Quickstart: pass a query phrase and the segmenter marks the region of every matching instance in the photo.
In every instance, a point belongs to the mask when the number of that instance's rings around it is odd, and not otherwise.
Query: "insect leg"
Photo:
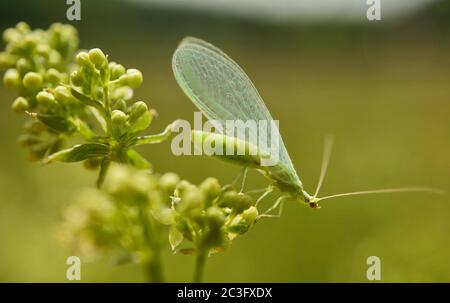
[[[261,200],[263,200],[267,195],[271,193],[274,189],[272,185],[269,185],[262,195],[256,200],[255,207],[257,207]]]
[[[241,194],[243,192],[244,184],[245,186],[246,177],[248,170],[248,169],[246,166],[233,181],[232,183],[233,187],[236,186],[237,183],[240,178],[242,177],[242,181],[240,191]]]
[[[244,189],[246,179],[248,171],[248,167],[245,167],[244,169],[242,181],[241,187],[239,193],[242,193]]]
[[[264,217],[280,217],[282,213],[283,208],[284,200],[286,197],[287,196],[282,196],[277,199],[273,206],[268,209],[262,214],[258,216],[258,219]],[[274,209],[279,208],[278,211],[278,213],[276,215],[272,214],[270,214]]]

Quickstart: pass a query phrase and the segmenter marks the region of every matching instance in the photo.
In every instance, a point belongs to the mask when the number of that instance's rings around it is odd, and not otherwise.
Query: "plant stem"
[[[103,86],[104,101],[105,113],[105,118],[107,126],[107,132],[109,135],[112,131],[111,114],[111,106],[110,102],[108,85],[107,84]]]
[[[97,181],[97,188],[100,188],[102,185],[107,173],[109,167],[111,163],[109,159],[106,157],[104,157],[101,163],[99,175]]]
[[[149,277],[151,282],[157,283],[164,282],[164,278],[162,270],[162,265],[161,252],[159,243],[153,247],[153,252],[151,260],[148,264],[148,271]]]
[[[203,277],[205,266],[207,255],[207,253],[204,249],[200,250],[196,258],[196,262],[195,267],[193,282],[198,283],[203,281]]]
[[[151,258],[146,265],[146,270],[149,276],[150,282],[164,282],[164,277],[162,271],[161,245],[159,236],[160,228],[151,221],[148,217],[145,210],[145,205],[140,204],[139,209],[139,214],[141,222],[144,228],[144,234],[146,242],[148,248],[151,253]]]

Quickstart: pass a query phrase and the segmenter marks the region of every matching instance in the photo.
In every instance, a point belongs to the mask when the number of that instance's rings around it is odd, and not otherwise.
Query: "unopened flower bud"
[[[81,86],[85,83],[85,79],[83,74],[79,71],[77,70],[73,72],[72,72],[70,76],[71,81],[73,85],[77,86]]]
[[[140,86],[142,84],[143,80],[143,76],[141,72],[139,70],[135,69],[128,69],[125,75],[124,74],[121,78],[125,80],[125,84],[131,87],[132,88],[136,88]]]
[[[16,28],[17,30],[23,34],[29,33],[31,29],[30,29],[29,25],[25,22],[22,21],[22,22],[17,23]]]
[[[125,74],[125,69],[123,65],[113,62],[109,65],[111,76],[111,80],[115,80],[119,78],[124,74]]]
[[[16,98],[11,107],[14,112],[19,113],[25,112],[29,107],[28,100],[23,97],[19,97],[17,98]]]
[[[14,88],[18,86],[20,82],[20,77],[19,72],[15,69],[8,69],[5,73],[3,79],[4,86],[8,88]]]
[[[7,52],[4,52],[0,53],[0,68],[1,68],[5,69],[14,66],[14,65],[16,61],[15,57]]]
[[[59,84],[62,80],[63,77],[59,71],[53,68],[51,68],[47,70],[45,77],[47,81],[54,85],[55,85]]]
[[[21,35],[21,33],[15,28],[7,28],[3,33],[3,38],[6,43],[10,43],[16,40],[20,39]]]
[[[244,220],[245,220],[251,225],[255,223],[255,221],[259,214],[257,208],[254,206],[252,206],[247,209],[243,211],[241,215]]]
[[[50,93],[45,91],[40,91],[36,96],[37,101],[42,105],[51,105],[55,103],[55,99],[53,95],[53,94]]]
[[[123,125],[126,123],[127,119],[127,115],[123,112],[119,110],[114,110],[113,112],[112,110],[111,118],[112,122],[117,125]]]
[[[221,198],[220,203],[221,206],[231,208],[234,212],[239,213],[251,206],[253,202],[253,198],[250,196],[242,193],[238,193],[235,191],[226,191]]]
[[[216,198],[220,193],[221,191],[221,187],[219,181],[215,178],[210,177],[206,179],[200,184],[200,188],[204,194],[208,197],[208,200],[212,200]]]
[[[204,201],[204,196],[199,189],[195,187],[191,187],[185,192],[179,204],[179,211],[183,213],[187,213],[193,216],[201,215],[200,214],[201,210],[203,209]]]
[[[25,74],[33,69],[32,68],[31,64],[28,59],[23,58],[19,58],[21,59],[17,60],[16,67],[20,74]]]
[[[163,175],[162,175],[159,181],[161,188],[166,191],[169,195],[172,195],[177,185],[180,181],[180,179],[178,175],[174,173],[167,173]]]
[[[36,50],[38,54],[44,57],[48,57],[50,53],[50,49],[49,45],[45,44],[39,44],[38,46],[37,44]]]
[[[76,55],[76,62],[81,66],[90,66],[91,64],[90,58],[88,53],[84,51],[80,52]]]
[[[51,49],[49,53],[49,57],[48,62],[49,60],[50,65],[55,66],[59,65],[61,63],[62,59],[61,55],[58,51]]]
[[[176,196],[181,197],[190,189],[194,187],[196,187],[187,181],[185,180],[183,180],[179,182],[176,187]]]
[[[206,217],[209,222],[209,224],[211,224],[219,227],[223,225],[225,221],[225,217],[222,211],[218,207],[214,206],[210,207],[206,210]]]
[[[127,105],[125,101],[121,99],[117,101],[116,101],[113,106],[113,110],[114,109],[120,110],[124,112],[127,110]]]
[[[55,88],[54,92],[54,96],[56,99],[57,100],[61,102],[67,102],[71,100],[72,98],[72,96],[68,88],[64,86],[59,86]]]
[[[142,115],[148,111],[148,107],[145,102],[142,101],[138,101],[131,106],[130,113],[130,123],[133,123],[137,121]]]
[[[26,88],[33,89],[37,89],[41,87],[43,80],[43,78],[41,74],[34,72],[29,72],[24,76],[23,80],[23,84]]]
[[[107,60],[105,54],[98,48],[93,48],[95,49],[91,49],[88,54],[89,56],[90,61],[97,67],[101,67]]]

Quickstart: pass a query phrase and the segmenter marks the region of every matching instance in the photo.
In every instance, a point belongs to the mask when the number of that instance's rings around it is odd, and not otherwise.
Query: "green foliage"
[[[78,38],[76,30],[71,25],[53,24],[47,31],[30,29],[26,23],[20,23],[14,28],[7,29],[4,33],[6,48],[0,55],[0,66],[6,70],[3,79],[5,87],[16,90],[18,96],[11,106],[14,112],[25,114],[24,133],[18,139],[19,144],[27,150],[30,160],[46,163],[59,162],[83,162],[86,169],[100,170],[96,189],[81,190],[64,211],[62,228],[58,234],[61,242],[75,253],[89,260],[106,254],[113,255],[116,263],[135,263],[147,268],[151,281],[163,281],[161,253],[162,249],[170,244],[172,251],[198,256],[194,280],[199,282],[206,257],[214,253],[226,250],[235,237],[245,233],[255,222],[258,214],[253,197],[236,191],[229,185],[223,186],[214,178],[208,178],[199,185],[192,184],[173,173],[159,174],[149,172],[151,164],[134,149],[138,145],[159,143],[170,138],[174,124],[168,125],[163,132],[155,135],[140,135],[151,124],[154,112],[142,101],[134,102],[133,93],[143,82],[142,73],[136,69],[127,69],[119,63],[111,62],[102,50],[95,48],[88,51],[78,51]]]
[[[216,178],[207,178],[198,187],[186,181],[179,182],[174,192],[174,196],[172,208],[175,218],[174,223],[175,225],[171,228],[169,238],[173,251],[180,245],[183,239],[192,242],[194,247],[186,249],[184,248],[177,250],[181,253],[194,254],[204,253],[209,254],[225,250],[236,236],[243,234],[254,224],[258,213],[254,206],[255,202],[253,197],[243,193],[239,193],[230,186],[221,186]],[[248,214],[255,213],[253,217]]]
[[[71,25],[53,24],[47,31],[30,29],[27,24],[21,22],[14,28],[6,29],[3,37],[6,43],[6,50],[0,54],[0,66],[6,70],[3,79],[5,87],[16,90],[20,96],[11,104],[14,112],[27,114],[32,122],[26,121],[25,133],[29,137],[22,137],[21,145],[27,149],[30,160],[42,160],[46,163],[57,161],[66,162],[75,162],[98,158],[105,164],[100,168],[107,169],[110,162],[126,163],[141,168],[151,166],[132,147],[143,142],[140,133],[148,128],[152,121],[153,113],[143,101],[133,102],[134,90],[143,83],[142,73],[136,69],[127,69],[121,64],[110,62],[102,50],[95,48],[88,51],[80,51],[74,56],[78,48],[78,33]],[[164,133],[164,139],[168,138],[172,129],[168,127]],[[101,170],[99,180],[100,185],[105,172]]]
[[[243,234],[254,224],[258,213],[255,207],[253,197],[237,192],[229,186],[222,187],[216,179],[208,178],[197,186],[179,178],[175,173],[168,173],[161,175],[152,174],[123,165],[115,165],[110,170],[105,180],[102,190],[89,189],[80,193],[65,210],[63,227],[59,239],[76,253],[88,258],[97,257],[107,253],[112,254],[115,260],[125,261],[143,264],[150,261],[161,248],[161,243],[155,242],[157,231],[167,230],[164,226],[168,226],[168,234],[165,243],[170,243],[172,250],[184,254],[210,254],[226,250],[236,236]],[[181,248],[183,240],[191,244]]]

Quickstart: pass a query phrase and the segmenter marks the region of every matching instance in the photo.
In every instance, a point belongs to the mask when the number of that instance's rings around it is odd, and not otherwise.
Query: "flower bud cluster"
[[[101,190],[85,190],[64,210],[64,222],[60,238],[63,243],[75,252],[86,257],[95,257],[100,253],[111,252],[123,262],[148,262],[154,252],[152,246],[152,239],[157,238],[162,226],[169,226],[169,241],[173,250],[188,254],[200,252],[211,253],[225,250],[236,236],[245,233],[255,222],[258,212],[254,205],[254,199],[247,195],[237,192],[229,186],[222,187],[215,178],[208,178],[197,186],[180,179],[178,175],[171,173],[156,175],[124,165],[114,165],[110,170]],[[177,249],[183,240],[192,243],[194,247]]]
[[[169,237],[173,250],[181,243],[183,239],[190,241],[194,244],[194,249],[180,249],[179,252],[196,253],[202,252],[211,253],[225,250],[234,238],[238,235],[244,234],[255,222],[258,212],[255,206],[255,200],[252,196],[238,192],[230,186],[221,186],[217,179],[213,178],[207,178],[201,184],[197,186],[183,180],[179,182],[175,189],[174,196],[175,223],[171,228]]]
[[[87,161],[86,166],[92,168],[98,168],[100,163],[105,160],[131,164],[142,168],[150,166],[138,153],[131,149],[137,141],[138,135],[149,126],[152,121],[154,111],[149,109],[145,102],[133,100],[134,89],[138,88],[143,83],[143,75],[138,69],[126,68],[120,64],[109,60],[108,56],[99,48],[94,48],[87,51],[78,51],[78,36],[74,26],[55,23],[47,30],[31,30],[26,23],[20,22],[16,27],[5,30],[3,37],[6,44],[5,51],[0,53],[0,67],[4,70],[3,85],[18,92],[18,97],[12,102],[12,111],[19,113],[26,113],[29,117],[25,127],[25,134],[19,138],[20,145],[26,148],[30,160],[43,160],[47,163],[54,161],[72,162]],[[82,148],[75,146],[65,148],[75,140],[79,142],[79,137],[87,143]]]

